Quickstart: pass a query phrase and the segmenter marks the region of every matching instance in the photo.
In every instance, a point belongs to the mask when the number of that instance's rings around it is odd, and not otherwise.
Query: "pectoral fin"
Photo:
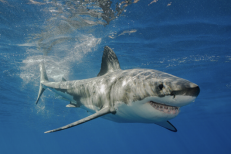
[[[110,113],[114,112],[110,110],[110,107],[106,107],[97,112],[87,117],[72,123],[67,125],[53,130],[47,131],[44,133],[49,133],[58,131],[63,130],[68,128],[73,127],[77,125],[81,124],[94,119],[109,113]]]
[[[165,121],[165,122],[154,123],[169,130],[175,132],[177,132],[177,130],[169,121]]]

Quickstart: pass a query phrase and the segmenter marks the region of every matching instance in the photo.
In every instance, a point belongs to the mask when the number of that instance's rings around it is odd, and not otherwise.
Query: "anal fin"
[[[110,107],[106,107],[104,108],[103,108],[99,111],[87,117],[72,123],[62,127],[48,131],[44,132],[47,133],[49,133],[59,131],[70,128],[75,126],[86,122],[94,119],[104,115],[107,114],[114,112],[110,110]]]
[[[177,130],[169,121],[166,121],[162,122],[154,123],[169,130],[175,132],[177,132]]]

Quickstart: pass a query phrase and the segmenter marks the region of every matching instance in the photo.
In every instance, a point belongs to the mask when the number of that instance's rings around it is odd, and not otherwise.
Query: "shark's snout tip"
[[[192,88],[192,92],[193,96],[197,97],[199,95],[200,91],[200,90],[199,86],[195,86],[197,87]]]

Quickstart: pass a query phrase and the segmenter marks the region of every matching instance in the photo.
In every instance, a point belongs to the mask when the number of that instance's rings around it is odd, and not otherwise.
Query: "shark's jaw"
[[[147,97],[142,100],[138,101],[131,102],[128,104],[123,103],[125,102],[119,102],[115,103],[116,114],[112,115],[113,114],[105,115],[104,118],[117,122],[119,122],[124,123],[122,122],[131,123],[157,123],[163,121],[167,121],[171,119],[176,117],[180,112],[180,108],[192,102],[197,98],[193,96],[178,95],[174,96],[168,95],[169,96],[159,97],[157,96]]]
[[[151,101],[147,102],[155,109],[162,112],[169,114],[178,114],[179,112],[180,107],[172,106],[158,103]]]

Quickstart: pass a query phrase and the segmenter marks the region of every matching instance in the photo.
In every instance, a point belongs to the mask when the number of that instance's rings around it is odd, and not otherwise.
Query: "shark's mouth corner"
[[[157,103],[153,101],[149,101],[148,103],[154,108],[157,110],[161,111],[168,114],[178,114],[179,112],[180,107],[171,106],[163,104]]]

